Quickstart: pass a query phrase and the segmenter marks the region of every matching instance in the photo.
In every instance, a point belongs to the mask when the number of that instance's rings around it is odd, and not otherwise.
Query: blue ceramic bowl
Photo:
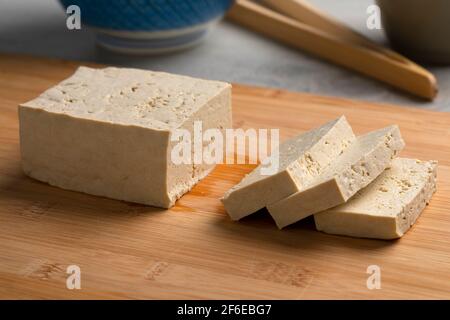
[[[233,0],[59,0],[65,8],[71,5],[76,5],[80,7],[82,25],[86,25],[96,30],[98,34],[98,43],[104,47],[116,51],[139,54],[160,53],[183,49],[199,43],[215,23],[220,20],[233,3]]]

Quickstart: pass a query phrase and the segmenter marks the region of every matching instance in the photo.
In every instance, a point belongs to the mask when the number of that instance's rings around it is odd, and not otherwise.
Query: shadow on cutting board
[[[358,238],[326,234],[316,230],[313,216],[309,217],[280,230],[276,226],[267,209],[261,209],[253,214],[238,221],[233,221],[227,216],[217,222],[218,227],[220,227],[243,241],[255,240],[261,243],[277,244],[282,246],[314,251],[318,249],[331,246],[336,247],[345,247],[357,250],[366,251],[372,249],[379,249],[388,248],[398,243],[398,240],[382,240]]]

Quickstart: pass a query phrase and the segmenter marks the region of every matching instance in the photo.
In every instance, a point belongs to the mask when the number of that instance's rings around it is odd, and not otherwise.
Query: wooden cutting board
[[[315,231],[313,220],[307,219],[281,231],[277,229],[267,212],[263,210],[239,222],[231,222],[219,200],[223,193],[252,169],[250,165],[220,165],[169,211],[62,190],[28,178],[21,172],[17,114],[16,105],[32,98],[71,74],[80,63],[0,54],[0,298],[257,298],[309,299],[314,298],[450,298],[450,114],[296,93],[237,85],[233,89],[234,127],[280,128],[282,138],[313,128],[344,113],[358,134],[394,123],[399,124],[407,145],[402,156],[439,160],[438,191],[416,224],[402,239],[395,241],[381,241],[328,235]],[[67,268],[71,264],[81,268],[81,290],[66,289]],[[379,265],[381,272],[381,289],[369,290],[366,283],[369,276],[366,272],[369,265]]]

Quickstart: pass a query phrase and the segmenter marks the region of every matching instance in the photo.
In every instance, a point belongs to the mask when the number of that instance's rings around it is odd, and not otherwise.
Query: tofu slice
[[[111,198],[166,208],[171,207],[177,199],[190,189],[213,169],[214,165],[202,163],[198,164],[186,163],[179,164],[171,159],[171,151],[178,142],[171,139],[175,130],[184,129],[193,136],[193,121],[201,121],[203,130],[214,128],[222,129],[231,128],[231,85],[223,82],[211,81],[165,73],[134,69],[109,67],[104,69],[81,67],[72,76],[46,91],[35,99],[19,106],[20,136],[23,171],[31,177],[58,187]]]
[[[328,233],[348,236],[383,239],[395,239],[403,236],[415,222],[431,198],[436,189],[437,161],[427,161],[423,162],[418,160],[402,158],[393,159],[391,167],[387,169],[371,184],[359,192],[345,204],[314,215],[315,223],[318,230]]]
[[[405,145],[397,126],[390,126],[359,137],[340,155],[311,183],[309,187],[270,205],[267,208],[280,229],[313,214],[333,207],[346,202],[351,197],[358,191],[366,186],[371,182],[389,166],[392,160]]]
[[[278,171],[271,175],[264,175],[261,164],[239,183],[226,192],[221,200],[232,220],[238,220],[270,204],[288,196],[300,190],[316,177],[341,153],[354,141],[355,137],[352,130],[345,117],[341,117],[320,127],[290,139],[279,146],[279,164]]]

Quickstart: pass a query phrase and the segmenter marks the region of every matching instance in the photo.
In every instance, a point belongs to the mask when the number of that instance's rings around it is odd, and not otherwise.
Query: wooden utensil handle
[[[328,15],[306,1],[302,0],[262,0],[261,2],[273,9],[300,22],[318,29],[330,35],[334,35],[339,39],[350,44],[365,46],[370,49],[384,54],[391,58],[400,62],[417,66],[419,68],[424,69],[410,60],[398,53],[375,43],[363,35],[350,28],[332,17]]]
[[[300,0],[262,0],[261,2],[271,8],[298,21],[310,26],[318,29],[330,35],[335,35],[341,39],[352,43],[366,44],[370,41],[365,37],[324,13],[306,1]]]
[[[229,19],[241,25],[293,47],[304,50],[321,58],[361,73],[420,97],[432,100],[435,96],[437,91],[436,80],[434,76],[424,69],[412,63],[408,63],[390,58],[382,52],[372,50],[366,46],[350,44],[309,25],[304,24],[284,15],[247,0],[238,0],[227,15]]]

